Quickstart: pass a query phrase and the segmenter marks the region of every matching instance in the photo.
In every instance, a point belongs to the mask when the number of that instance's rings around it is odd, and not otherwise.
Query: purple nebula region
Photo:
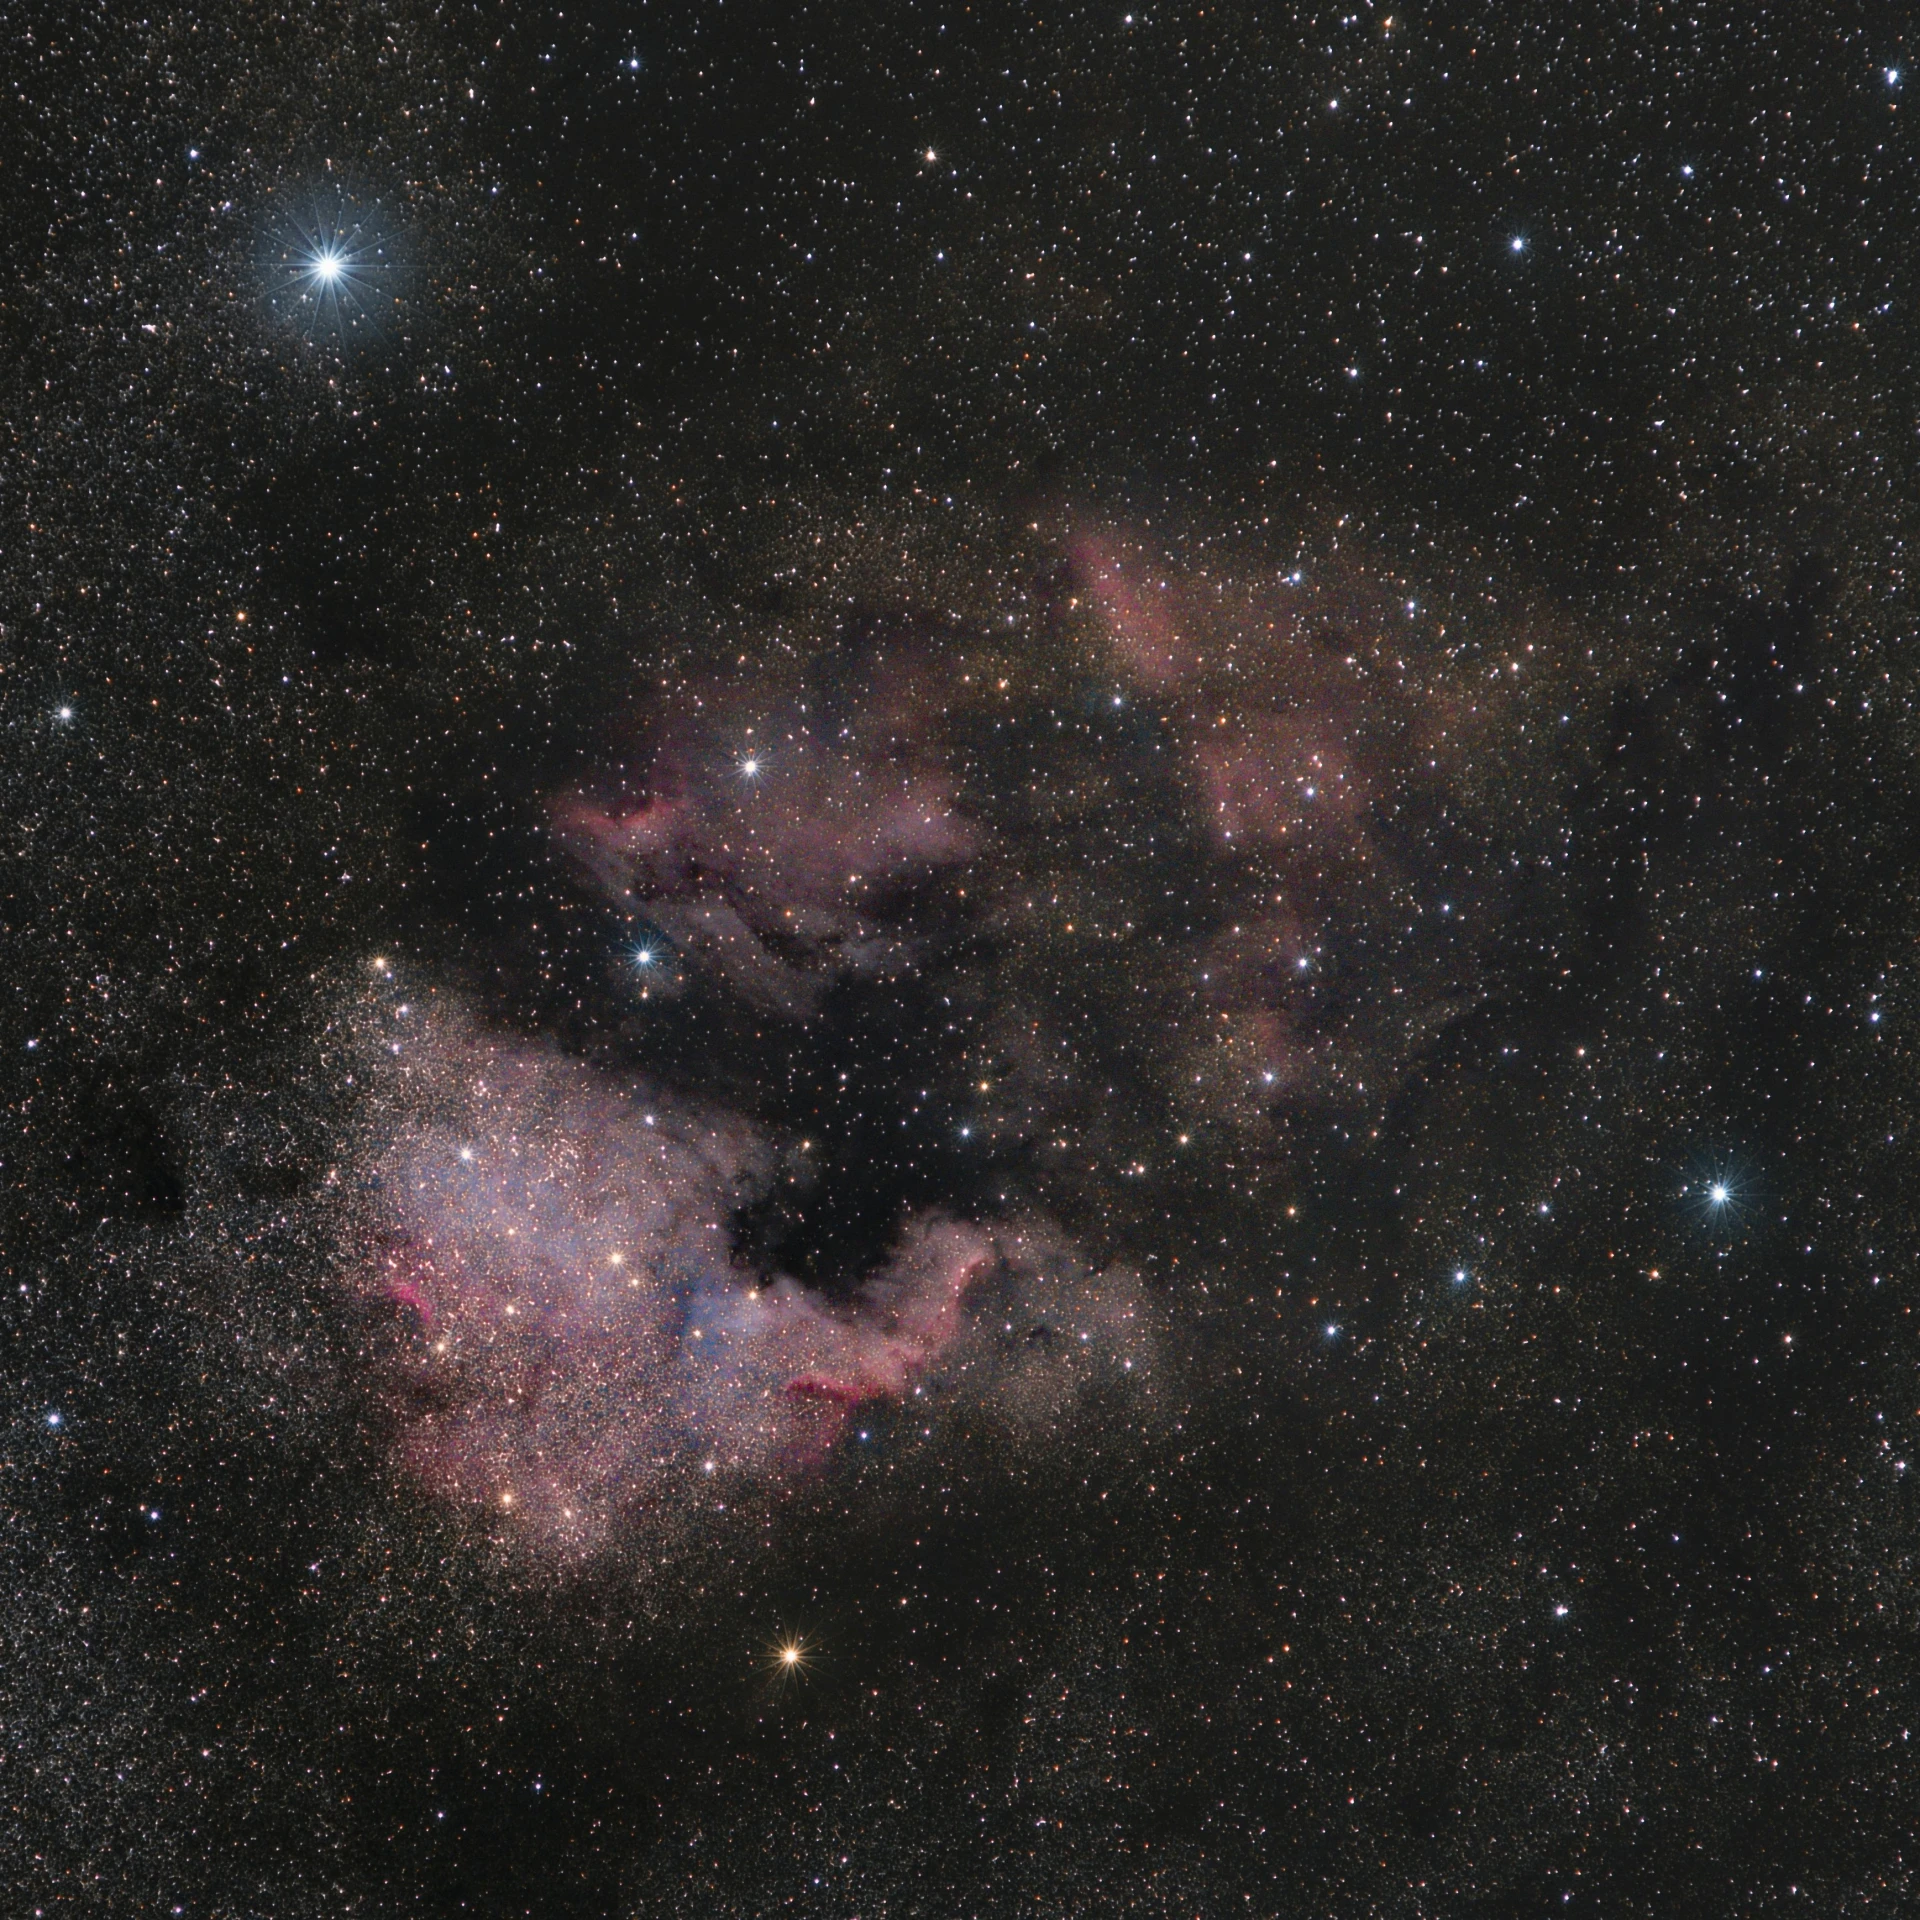
[[[1194,1113],[1250,1162],[1286,1151],[1277,1110],[1379,1098],[1473,986],[1473,955],[1408,925],[1423,843],[1394,824],[1427,804],[1469,833],[1472,768],[1552,646],[1515,637],[1502,683],[1462,690],[1400,634],[1417,604],[1353,568],[1196,582],[1109,529],[1081,535],[1071,549],[1079,671],[1113,728],[1042,731],[1068,785],[1106,797],[1081,826],[1037,827],[996,798],[1041,784],[1008,741],[1036,726],[1010,657],[985,665],[915,647],[822,653],[808,670],[680,683],[620,733],[596,773],[546,807],[578,882],[630,928],[632,967],[617,989],[643,1000],[694,980],[765,1034],[826,1048],[851,995],[908,1021],[926,1001],[890,985],[917,974],[931,993],[955,925],[984,929],[1002,970],[945,1066],[950,1142],[991,1134],[997,1152],[1027,1147],[1127,1181],[1155,1176],[1188,1145]],[[1151,1359],[1137,1281],[1122,1267],[1094,1273],[1061,1231],[997,1190],[993,1221],[966,1220],[930,1175],[854,1272],[825,1267],[819,1289],[747,1253],[743,1221],[822,1182],[896,1177],[885,1150],[856,1168],[844,1159],[868,1113],[847,1106],[837,1154],[688,1089],[739,1084],[742,1060],[682,1061],[671,1082],[501,1031],[430,991],[428,1018],[380,1013],[380,1122],[370,1137],[382,1289],[409,1321],[398,1442],[415,1479],[447,1499],[507,1517],[525,1537],[589,1550],[641,1515],[716,1510],[822,1463],[861,1405],[971,1393],[984,1430],[1054,1434],[1073,1399],[1107,1375],[1138,1393]],[[1075,1068],[1085,1035],[1022,982],[1042,941],[1045,965],[1107,1012],[1102,1044],[1129,1049],[1132,1103],[1086,1094]],[[1326,955],[1368,954],[1378,992],[1321,988]],[[1187,849],[1177,870],[1109,857],[1164,835]],[[1191,888],[1192,908],[1177,933],[1150,926],[1177,884]],[[1156,818],[1121,816],[1133,792],[1165,794]]]
[[[556,833],[591,883],[614,905],[645,913],[681,954],[762,1011],[804,1017],[836,976],[878,977],[912,964],[912,944],[888,908],[890,896],[976,854],[982,836],[955,805],[954,783],[940,755],[941,681],[929,664],[914,662],[879,668],[852,715],[822,718],[818,701],[797,696],[773,708],[753,695],[715,687],[684,702],[674,726],[640,742],[641,792],[604,802],[581,795],[558,802],[551,812]]]
[[[772,1146],[734,1117],[698,1111],[529,1042],[487,1037],[455,1016],[414,1033],[399,1068],[408,1110],[375,1168],[385,1213],[381,1284],[416,1322],[401,1451],[419,1481],[445,1497],[510,1513],[553,1541],[593,1545],[622,1517],[680,1498],[689,1475],[717,1491],[819,1461],[859,1402],[906,1397],[956,1340],[967,1290],[1002,1257],[992,1234],[933,1213],[907,1220],[889,1259],[843,1304],[830,1304],[784,1275],[753,1272],[737,1258],[729,1226],[735,1209],[765,1187],[778,1162]]]

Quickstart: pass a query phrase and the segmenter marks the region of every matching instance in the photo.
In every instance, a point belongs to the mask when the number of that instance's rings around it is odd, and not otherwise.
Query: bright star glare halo
[[[323,190],[325,196],[305,204],[281,205],[269,229],[270,248],[265,265],[265,300],[313,344],[341,347],[359,339],[380,337],[385,323],[397,318],[400,276],[390,248],[390,225],[377,201],[362,199],[341,185],[330,181]]]
[[[317,308],[317,316],[337,331],[371,323],[378,279],[386,271],[379,247],[366,243],[358,224],[328,223],[308,237],[306,248],[292,262],[293,276],[299,297]]]
[[[816,1657],[816,1649],[807,1636],[798,1632],[780,1631],[763,1650],[761,1661],[775,1687],[782,1687],[806,1678]]]
[[[1715,1228],[1731,1226],[1744,1212],[1750,1184],[1734,1168],[1723,1161],[1716,1160],[1687,1180],[1681,1189],[1681,1199],[1704,1225]]]

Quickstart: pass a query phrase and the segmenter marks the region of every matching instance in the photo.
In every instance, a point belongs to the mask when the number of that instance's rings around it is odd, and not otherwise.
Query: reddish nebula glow
[[[1189,678],[1201,661],[1175,585],[1164,567],[1155,567],[1147,553],[1110,533],[1085,530],[1073,541],[1072,550],[1078,582],[1102,612],[1117,660],[1133,683],[1157,692],[1167,691]]]
[[[747,694],[717,688],[679,703],[631,745],[641,772],[635,797],[611,803],[576,794],[553,808],[554,829],[604,896],[647,917],[688,957],[710,968],[757,1006],[790,1017],[804,1015],[839,974],[881,975],[911,962],[911,945],[886,909],[890,894],[973,856],[980,836],[955,805],[954,788],[934,739],[938,708],[931,670],[909,665],[881,670],[846,717],[823,717],[816,701],[795,697],[776,707]]]
[[[963,1298],[998,1257],[985,1231],[933,1214],[907,1221],[891,1258],[839,1307],[783,1276],[752,1271],[738,1260],[729,1229],[734,1208],[764,1185],[776,1161],[770,1145],[739,1121],[619,1083],[544,1046],[490,1037],[446,1020],[407,1043],[399,1120],[375,1169],[384,1210],[380,1284],[416,1323],[400,1443],[409,1470],[438,1494],[507,1512],[552,1541],[589,1546],[635,1515],[725,1499],[743,1482],[817,1462],[861,1402],[904,1397],[959,1334]]]
[[[817,1290],[746,1259],[734,1234],[745,1209],[811,1169],[795,1142],[688,1094],[443,1011],[373,1045],[382,1108],[369,1133],[379,1288],[406,1322],[394,1402],[401,1459],[416,1482],[447,1500],[511,1518],[515,1538],[581,1553],[643,1527],[729,1511],[821,1464],[866,1404],[911,1402],[924,1413],[952,1392],[1008,1439],[1059,1431],[1067,1410],[1102,1382],[1137,1393],[1151,1369],[1136,1280],[1121,1268],[1095,1274],[1038,1215],[977,1225],[931,1209],[907,1214],[877,1267]],[[990,850],[961,805],[945,732],[958,669],[905,648],[782,693],[706,684],[660,705],[613,748],[624,775],[558,800],[549,817],[587,882],[714,986],[772,1017],[806,1020],[835,981],[900,976],[923,962],[928,886]]]
[[[1224,913],[1195,946],[1192,985],[1207,1017],[1186,1029],[1187,1044],[1172,1077],[1252,1129],[1267,1128],[1275,1103],[1377,1096],[1474,988],[1472,958],[1416,927],[1423,914],[1452,914],[1432,876],[1459,869],[1458,845],[1486,827],[1473,816],[1480,770],[1548,728],[1519,726],[1543,670],[1563,675],[1572,646],[1546,614],[1503,603],[1456,578],[1435,617],[1345,519],[1321,528],[1313,560],[1251,566],[1223,557],[1184,567],[1139,533],[1111,526],[1082,526],[1070,540],[1077,602],[1090,610],[1111,672],[1160,713],[1178,777],[1211,856]]]

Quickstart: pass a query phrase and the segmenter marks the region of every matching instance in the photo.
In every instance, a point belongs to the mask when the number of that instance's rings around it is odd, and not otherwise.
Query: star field
[[[1914,1188],[1913,49],[1884,8],[1214,7],[436,6],[26,8],[8,26],[0,450],[0,1354],[0,1875],[8,1912],[197,1915],[1902,1913],[1912,1904],[1920,1393]]]

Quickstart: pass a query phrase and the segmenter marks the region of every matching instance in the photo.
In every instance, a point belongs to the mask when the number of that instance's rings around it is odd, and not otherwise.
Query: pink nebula
[[[1344,520],[1324,529],[1316,563],[1244,568],[1212,556],[1204,569],[1181,565],[1134,529],[1084,525],[1073,535],[1074,587],[1092,613],[1112,671],[1160,712],[1174,768],[1213,860],[1226,913],[1193,952],[1196,1004],[1206,1017],[1180,1029],[1174,1077],[1250,1127],[1266,1128],[1274,1102],[1378,1094],[1411,1054],[1411,1036],[1433,1032],[1460,998],[1460,964],[1440,941],[1405,938],[1423,891],[1423,819],[1465,832],[1477,763],[1510,748],[1522,657],[1543,663],[1558,650],[1551,622],[1530,611],[1453,594],[1446,619],[1418,620],[1421,597],[1373,566]],[[1448,624],[1469,610],[1477,648],[1499,633],[1506,670],[1471,669]],[[1335,965],[1364,945],[1381,971],[1362,989],[1351,979],[1338,997],[1320,990]]]
[[[1164,568],[1155,568],[1149,555],[1117,535],[1089,530],[1081,533],[1072,548],[1078,582],[1102,611],[1116,657],[1130,679],[1154,691],[1166,691],[1188,679],[1201,663],[1191,624],[1185,617],[1178,590]]]
[[[987,1232],[938,1215],[908,1220],[890,1259],[838,1307],[785,1276],[753,1272],[738,1260],[729,1230],[734,1209],[766,1184],[778,1156],[738,1118],[698,1111],[521,1040],[490,1038],[450,1018],[409,1042],[399,1117],[375,1170],[383,1210],[380,1285],[416,1322],[401,1413],[401,1456],[420,1482],[441,1495],[506,1513],[538,1537],[585,1548],[634,1515],[723,1502],[746,1481],[763,1481],[819,1460],[860,1402],[903,1397],[956,1340],[967,1290],[997,1259]]]
[[[971,858],[980,843],[977,829],[956,808],[953,783],[932,739],[940,705],[932,669],[908,664],[877,673],[850,719],[822,719],[813,702],[795,697],[775,707],[739,691],[713,690],[658,716],[634,747],[643,774],[638,798],[610,805],[576,794],[554,806],[554,829],[604,896],[647,917],[690,959],[711,969],[758,1006],[793,1018],[808,1012],[834,976],[881,975],[911,963],[911,946],[888,914],[889,893]]]

